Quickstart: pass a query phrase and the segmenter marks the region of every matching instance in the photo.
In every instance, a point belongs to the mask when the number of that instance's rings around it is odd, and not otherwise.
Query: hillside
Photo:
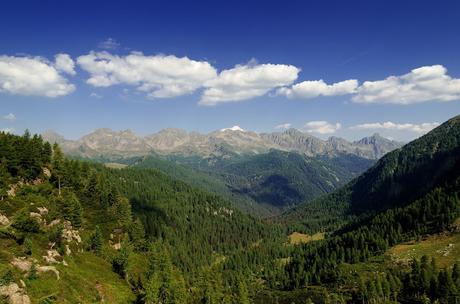
[[[225,297],[227,303],[239,302],[238,288],[250,283],[241,278],[240,270],[228,271],[224,283],[218,261],[249,250],[257,242],[262,249],[265,241],[274,241],[281,235],[260,222],[236,210],[223,199],[175,180],[155,170],[126,169],[109,169],[104,166],[66,159],[56,144],[53,148],[38,136],[31,137],[28,133],[21,137],[0,132],[0,239],[0,292],[3,300],[13,303],[20,298],[23,303],[90,303],[99,302],[122,303],[157,303],[160,296],[163,303],[195,303],[203,301],[220,302]]]
[[[267,153],[252,155],[235,156],[231,158],[216,157],[209,161],[194,157],[173,156],[169,157],[153,156],[145,157],[135,162],[134,167],[155,168],[160,170],[173,177],[221,195],[227,198],[240,208],[260,216],[270,216],[300,203],[310,201],[320,195],[333,191],[361,173],[375,162],[371,160],[348,154],[340,154],[333,157],[329,156],[307,157],[297,153],[273,150]]]
[[[420,303],[433,300],[448,304],[456,297],[460,282],[460,271],[457,257],[446,259],[451,251],[455,255],[456,234],[460,209],[460,117],[454,117],[426,135],[385,156],[373,167],[341,189],[303,206],[284,216],[283,220],[292,223],[300,222],[309,225],[311,215],[317,215],[311,220],[320,222],[325,227],[332,228],[337,220],[343,224],[341,228],[330,233],[324,241],[303,244],[295,248],[280,276],[282,289],[295,290],[307,286],[318,286],[327,287],[329,291],[340,290],[342,295],[348,294],[350,302],[384,303],[394,301],[405,303]],[[438,251],[445,251],[439,267],[436,260]],[[407,247],[413,249],[408,256]],[[348,216],[352,221],[345,223]],[[322,227],[317,222],[315,228]],[[438,245],[432,244],[435,239]]]
[[[345,186],[330,195],[321,198],[311,204],[305,204],[293,210],[288,211],[283,220],[292,221],[302,221],[302,214],[317,214],[316,209],[336,209],[335,215],[338,219],[343,216],[357,216],[369,213],[373,213],[390,208],[403,207],[410,202],[422,197],[434,188],[445,184],[455,178],[460,170],[460,115],[446,122],[427,134],[397,150],[390,152],[382,158],[371,168]]]
[[[190,165],[185,164],[156,155],[151,155],[132,159],[127,161],[132,168],[140,168],[155,169],[162,172],[174,179],[182,181],[190,185],[221,196],[226,199],[239,209],[258,217],[264,217],[271,216],[276,210],[272,208],[258,204],[248,197],[231,191],[224,179],[217,174],[213,174],[211,171],[207,171],[194,168]]]
[[[240,211],[230,202],[218,195],[187,184],[149,166],[162,168],[191,181],[198,171],[206,177],[197,182],[197,187],[210,188],[232,185],[236,189],[245,189],[254,201],[260,196],[292,198],[285,189],[293,189],[304,195],[325,187],[349,174],[357,174],[367,166],[352,155],[307,157],[298,153],[274,151],[268,153],[227,158],[215,157],[211,161],[198,157],[176,155],[165,158],[134,158],[121,165],[104,165],[65,158],[58,144],[52,146],[39,136],[25,133],[22,137],[0,132],[0,289],[2,300],[11,303],[65,303],[222,303],[226,304],[255,303],[427,303],[436,301],[450,304],[460,289],[460,268],[456,257],[460,211],[460,117],[455,117],[424,136],[386,155],[364,173],[341,188],[295,208],[272,223],[264,223]],[[280,175],[288,181],[303,179],[304,184],[281,183]],[[260,182],[270,180],[275,177],[273,184]],[[213,167],[213,176],[205,171]],[[212,179],[220,175],[222,180]]]

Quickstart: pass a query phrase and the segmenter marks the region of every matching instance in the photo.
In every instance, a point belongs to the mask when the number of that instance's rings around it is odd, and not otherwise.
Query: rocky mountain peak
[[[201,134],[197,132],[189,133],[183,129],[171,128],[164,129],[156,133],[143,137],[138,136],[131,130],[116,131],[106,128],[98,129],[76,141],[69,141],[53,131],[47,131],[43,135],[46,140],[60,143],[66,153],[89,157],[103,155],[116,155],[123,157],[142,155],[147,155],[153,151],[162,154],[174,153],[188,155],[196,155],[204,157],[219,155],[223,153],[248,153],[257,154],[267,152],[271,149],[296,152],[310,156],[323,155],[332,155],[340,153],[352,154],[371,159],[377,159],[388,152],[401,146],[403,144],[384,138],[377,134],[367,137],[355,142],[350,142],[342,138],[332,136],[325,141],[312,135],[293,128],[281,132],[267,133],[260,134],[245,130],[238,126],[216,130],[208,134]]]

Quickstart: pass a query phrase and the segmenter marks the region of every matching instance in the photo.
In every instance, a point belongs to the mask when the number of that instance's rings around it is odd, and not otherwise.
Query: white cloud
[[[75,64],[72,58],[67,54],[61,54],[63,53],[55,55],[55,66],[58,71],[61,71],[67,73],[71,75],[75,75],[76,74],[75,69]]]
[[[428,132],[435,128],[435,127],[439,126],[439,122],[431,122],[418,124],[406,123],[394,123],[390,121],[380,123],[369,123],[359,124],[355,126],[350,127],[350,129],[357,130],[387,130],[408,131],[423,134]]]
[[[217,75],[216,71],[212,65],[205,61],[198,61],[192,60],[186,57],[179,58],[172,55],[167,56],[163,55],[147,56],[138,52],[134,52],[126,56],[121,56],[113,55],[107,52],[90,52],[89,54],[78,57],[77,62],[81,68],[88,72],[90,76],[87,83],[96,87],[107,87],[118,84],[123,84],[136,86],[137,90],[147,93],[150,98],[170,98],[192,93],[203,85],[207,81],[216,77]]]
[[[446,102],[460,99],[460,79],[456,79],[447,75],[447,69],[441,65],[435,65],[431,66],[424,66],[413,70],[405,75],[399,76],[391,76],[383,80],[375,81],[366,81],[358,88],[357,95],[353,97],[353,102],[364,103],[380,103],[411,104],[432,101]]]
[[[199,103],[200,105],[213,106],[220,103],[240,101],[262,96],[274,89],[283,86],[289,85],[297,79],[300,69],[292,65],[274,64],[257,64],[251,62],[246,65],[237,65],[231,69],[221,71],[217,78],[208,81],[205,85],[207,87],[203,94]]]
[[[13,128],[3,128],[5,129],[0,129],[0,132],[8,133],[12,133],[16,130]]]
[[[120,47],[120,43],[116,40],[110,37],[105,40],[99,43],[98,46],[99,48],[109,50],[114,50],[119,48]]]
[[[305,122],[304,129],[305,131],[310,133],[327,134],[335,133],[337,131],[341,129],[341,124],[339,123],[335,123],[335,124],[327,122],[328,121],[311,121],[306,123]]]
[[[3,116],[2,118],[6,120],[13,121],[17,120],[16,119],[16,117],[13,113],[9,113],[9,114]]]
[[[56,97],[69,94],[75,90],[75,86],[69,83],[67,79],[61,75],[59,70],[52,64],[45,59],[40,57],[26,57],[4,56],[0,56],[0,92],[6,92],[11,94],[40,96],[51,97]]]
[[[93,91],[90,95],[90,97],[97,98],[97,99],[101,99],[103,96],[94,92]]]
[[[296,84],[290,87],[285,87],[278,89],[277,94],[279,95],[283,95],[289,98],[312,98],[320,96],[334,96],[350,94],[355,93],[358,86],[358,81],[354,79],[351,79],[327,85],[323,80],[308,81],[304,81]]]
[[[288,129],[292,126],[291,123],[282,123],[284,124],[280,124],[276,126],[275,125],[275,129]]]

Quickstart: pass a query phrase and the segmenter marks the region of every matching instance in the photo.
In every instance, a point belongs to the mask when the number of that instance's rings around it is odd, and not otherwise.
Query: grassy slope
[[[444,232],[440,234],[432,235],[428,236],[419,242],[415,240],[408,242],[396,245],[386,252],[386,255],[392,258],[396,262],[406,264],[410,262],[414,258],[420,259],[424,255],[435,257],[440,267],[449,267],[456,263],[460,263],[460,230],[457,229],[460,227],[460,217],[454,225],[458,228],[452,232]]]
[[[20,245],[14,240],[5,238],[0,238],[0,275],[9,270],[13,271],[16,283],[21,279],[25,281],[27,294],[29,295],[33,303],[39,303],[44,299],[53,299],[54,303],[92,303],[97,302],[103,297],[107,303],[126,303],[134,301],[134,297],[127,283],[118,275],[112,271],[112,267],[107,261],[88,252],[78,252],[74,251],[71,256],[64,258],[68,265],[67,267],[60,264],[54,264],[60,274],[60,279],[58,280],[54,273],[48,272],[39,274],[37,279],[31,280],[25,278],[23,273],[18,269],[9,263],[16,257],[26,256],[24,253],[24,246]],[[44,235],[39,234],[29,235],[33,243],[33,253],[31,257],[37,260],[39,265],[47,265],[43,261],[42,256],[46,255],[47,240]]]

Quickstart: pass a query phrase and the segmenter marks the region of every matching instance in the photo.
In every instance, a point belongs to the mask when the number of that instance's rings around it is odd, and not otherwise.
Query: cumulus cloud
[[[56,97],[69,94],[75,90],[75,86],[69,83],[67,79],[61,75],[60,71],[51,63],[45,59],[40,57],[24,57],[6,56],[4,55],[0,57],[0,92],[6,92],[11,94],[40,96],[51,97]]]
[[[413,70],[405,75],[399,76],[391,76],[383,80],[373,81],[366,81],[358,88],[357,95],[353,97],[353,102],[364,103],[382,103],[405,104],[411,104],[432,101],[445,102],[460,99],[460,79],[456,79],[447,75],[447,69],[441,65],[434,65],[432,66],[424,66]]]
[[[351,80],[347,80],[335,83],[329,85],[322,80],[308,81],[304,81],[291,86],[292,87],[285,87],[278,89],[277,94],[285,96],[289,98],[312,98],[320,96],[332,96],[345,95],[355,93],[358,86],[358,81],[354,79],[349,79]]]
[[[328,121],[311,121],[306,123],[305,122],[304,129],[305,131],[310,133],[327,134],[335,133],[337,131],[341,129],[341,124],[339,123],[335,123],[335,124],[327,122]]]
[[[222,103],[240,101],[262,96],[276,88],[289,85],[297,79],[300,69],[292,65],[274,64],[257,64],[251,62],[245,65],[237,65],[231,69],[221,71],[217,78],[210,80],[204,84],[206,88],[200,100],[199,104],[207,106],[213,106]]]
[[[394,123],[390,121],[381,123],[377,122],[378,123],[368,123],[360,124],[350,127],[350,129],[357,130],[390,130],[405,131],[409,131],[422,134],[426,133],[430,131],[436,127],[439,126],[439,122],[430,122],[418,124],[406,123]]]
[[[291,123],[282,123],[284,124],[280,124],[276,126],[275,125],[275,129],[288,129],[292,126]]]
[[[99,43],[98,46],[99,48],[109,50],[115,50],[119,48],[120,47],[120,43],[116,40],[110,37],[105,40]]]
[[[17,120],[16,119],[16,117],[13,113],[9,113],[9,114],[3,116],[2,118],[6,120],[13,121]]]
[[[71,75],[75,75],[76,74],[75,69],[75,64],[72,58],[67,54],[61,54],[63,53],[55,55],[55,66],[58,71],[61,71]]]
[[[192,93],[203,85],[207,81],[216,77],[217,73],[213,66],[207,62],[192,60],[186,57],[179,58],[172,55],[161,55],[147,56],[138,52],[134,52],[126,56],[121,56],[113,55],[107,52],[90,52],[89,54],[78,57],[77,62],[81,68],[89,73],[90,77],[87,81],[88,84],[97,87],[108,87],[113,85],[122,84],[135,86],[138,90],[146,93],[150,98],[170,98]]]

